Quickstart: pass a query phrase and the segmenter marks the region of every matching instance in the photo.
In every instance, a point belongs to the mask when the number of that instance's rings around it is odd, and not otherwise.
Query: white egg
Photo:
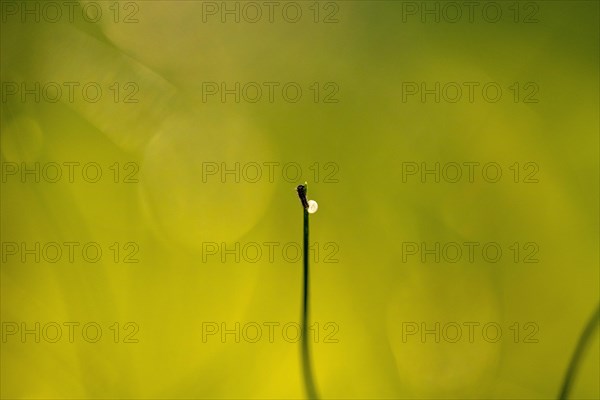
[[[316,201],[312,200],[308,200],[308,212],[311,214],[313,214],[317,212],[318,208],[318,204]]]

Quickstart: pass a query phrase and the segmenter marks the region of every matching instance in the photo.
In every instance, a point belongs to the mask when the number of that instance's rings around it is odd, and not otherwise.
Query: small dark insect
[[[309,206],[306,195],[306,186],[304,185],[298,185],[297,188],[298,195],[301,201],[304,208],[308,210]]]

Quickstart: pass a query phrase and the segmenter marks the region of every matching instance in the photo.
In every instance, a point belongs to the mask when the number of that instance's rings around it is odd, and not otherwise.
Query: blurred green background
[[[312,348],[316,382],[323,398],[408,398],[543,399],[555,397],[580,333],[599,300],[599,71],[599,5],[598,1],[480,2],[469,21],[468,8],[460,1],[461,19],[443,2],[350,1],[277,3],[270,20],[265,3],[179,1],[75,2],[72,21],[64,4],[61,18],[47,2],[2,2],[1,47],[1,241],[1,398],[303,398],[299,344],[283,339],[281,327],[300,318],[302,263],[281,248],[302,241],[302,209],[293,188],[306,180],[321,209],[311,217],[311,240],[319,251],[311,262],[311,321],[319,323]],[[403,167],[498,162],[503,174],[498,183],[488,183],[477,168],[472,182],[403,174]],[[597,330],[573,388],[572,398],[599,398],[600,353]],[[426,245],[479,242],[473,263],[464,254],[456,263],[443,256],[406,254],[411,242]],[[235,94],[211,96],[212,85],[275,82],[274,98],[251,102],[253,85],[236,103]],[[435,95],[407,95],[406,89],[425,82],[429,89],[452,83],[476,82],[475,96],[453,102],[452,85],[435,102]],[[502,247],[502,257],[496,263],[484,260],[480,248],[491,241]],[[239,322],[241,339],[219,333],[203,338],[209,322],[233,331]],[[503,89],[498,102],[485,101],[480,89],[490,81]],[[90,241],[103,250],[96,263],[85,261],[80,250]],[[280,90],[289,81],[303,89],[298,102],[287,101]],[[102,338],[91,344],[80,331],[89,322],[102,328]],[[482,327],[490,323],[503,329],[497,341],[483,335]],[[103,88],[98,102],[88,101],[96,85],[84,96],[82,88],[91,82]],[[227,168],[246,167],[247,176],[221,175],[223,162]],[[85,164],[100,165],[103,177],[93,184],[94,168],[81,175]],[[242,330],[254,322],[262,327],[262,338],[253,344],[254,330]],[[258,243],[263,252],[255,263],[249,243]],[[71,263],[64,242],[78,242]],[[262,166],[261,179],[251,179],[253,162]],[[268,322],[278,323],[272,343],[268,338]],[[53,181],[53,162],[61,166],[62,178]],[[271,261],[264,243],[278,243]],[[534,182],[523,182],[531,167],[537,169]],[[22,254],[21,243],[31,250],[40,242],[37,254]],[[300,167],[301,174],[281,170],[289,163]],[[62,326],[62,337],[53,344],[55,324]],[[23,168],[40,168],[39,182]],[[433,333],[421,336],[423,327],[434,331],[438,323],[439,343]],[[77,82],[71,100],[64,82]],[[239,8],[240,22],[223,10]],[[63,256],[55,258],[53,242],[61,244]],[[76,323],[73,340],[68,339],[68,322]],[[477,324],[471,341],[465,323]],[[76,165],[71,183],[65,163]],[[536,263],[522,262],[534,248]],[[254,20],[256,3],[264,14]],[[324,339],[334,329],[335,343]],[[456,324],[463,334],[454,342]],[[272,180],[264,163],[274,167]],[[56,103],[56,84],[63,90]],[[521,174],[515,183],[514,163]],[[220,171],[206,175],[215,164]]]

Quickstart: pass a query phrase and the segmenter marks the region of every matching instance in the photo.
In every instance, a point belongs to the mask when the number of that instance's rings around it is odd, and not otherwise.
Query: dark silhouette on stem
[[[309,221],[308,202],[306,198],[307,190],[307,185],[299,185],[297,189],[303,208],[303,294],[302,313],[301,317],[302,321],[301,348],[303,373],[305,385],[306,394],[309,399],[318,399],[317,393],[313,377],[311,362],[308,336],[309,316]]]

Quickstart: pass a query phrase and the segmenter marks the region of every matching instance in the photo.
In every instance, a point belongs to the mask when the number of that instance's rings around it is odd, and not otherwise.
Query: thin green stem
[[[303,242],[303,293],[302,320],[302,324],[301,347],[304,379],[306,394],[309,399],[318,399],[315,384],[313,378],[310,355],[308,334],[309,318],[309,215],[308,211],[305,207],[303,210],[304,217]]]
[[[600,303],[587,323],[580,337],[567,370],[559,396],[559,399],[563,400],[567,399],[575,378],[583,356],[585,350],[589,345],[593,336],[594,331],[598,324],[600,317]]]

